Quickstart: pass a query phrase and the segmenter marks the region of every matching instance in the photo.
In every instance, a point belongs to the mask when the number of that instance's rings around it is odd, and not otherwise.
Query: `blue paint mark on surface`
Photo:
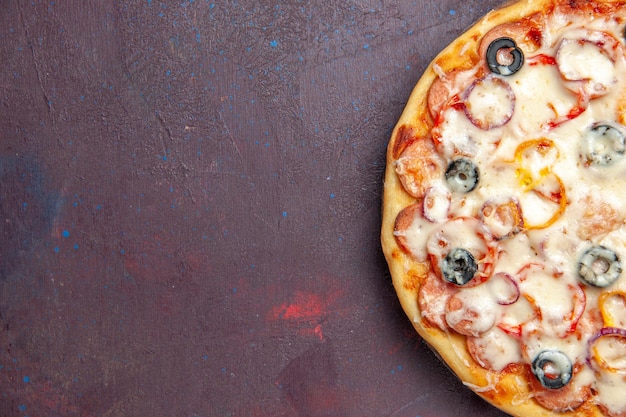
[[[0,282],[8,275],[7,271],[15,270],[28,251],[33,247],[34,242],[40,241],[48,237],[55,218],[62,204],[59,194],[54,190],[49,188],[44,173],[41,169],[37,160],[23,156],[8,156],[0,155],[0,183],[7,196],[11,195],[15,196],[14,203],[20,206],[20,210],[9,210],[9,202],[5,205],[0,204],[0,217],[5,226],[3,240],[0,246]],[[21,200],[16,199],[20,196]]]
[[[370,45],[369,47],[369,44],[365,44],[363,47],[363,49],[369,49]]]
[[[286,218],[288,215],[287,211],[283,211],[282,213],[282,217]]]
[[[70,232],[68,230],[64,230],[62,231],[62,235],[64,238],[68,238],[70,236]]]
[[[335,197],[335,193],[331,193],[330,196],[331,199],[334,199]]]
[[[450,15],[455,15],[456,13],[457,12],[453,9],[452,8],[449,12]]]
[[[26,410],[26,406],[22,404],[18,405],[18,410],[22,412],[25,412]]]
[[[276,48],[278,45],[278,44],[277,40],[272,40],[271,42],[270,40],[270,45],[272,48]]]
[[[23,379],[24,383],[29,383],[30,381],[30,377],[28,376],[24,376]]]
[[[53,247],[55,248],[53,249],[55,253],[58,253],[59,251],[60,250],[58,246],[55,246],[57,247]]]

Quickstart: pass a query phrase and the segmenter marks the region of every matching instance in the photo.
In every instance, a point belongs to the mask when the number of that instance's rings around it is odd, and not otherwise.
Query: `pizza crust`
[[[396,162],[401,153],[415,137],[430,137],[434,115],[429,113],[428,97],[431,86],[439,81],[442,74],[449,74],[455,71],[472,69],[481,60],[479,53],[482,38],[494,27],[508,23],[514,23],[527,16],[536,15],[540,17],[546,10],[550,11],[557,7],[567,8],[571,12],[588,12],[592,2],[554,0],[525,0],[517,2],[509,2],[500,8],[489,13],[443,50],[430,64],[414,88],[391,136],[386,159],[387,164],[384,183],[383,211],[381,240],[383,251],[388,263],[394,287],[404,311],[415,329],[465,385],[495,406],[514,416],[606,416],[602,409],[589,400],[573,411],[550,411],[535,400],[527,382],[532,377],[524,365],[511,365],[501,372],[486,370],[471,357],[467,345],[467,337],[450,330],[443,330],[424,319],[417,300],[420,288],[427,279],[431,269],[428,260],[417,260],[400,247],[394,233],[395,222],[400,212],[420,199],[410,195],[403,186],[396,173]],[[602,1],[592,3],[604,7],[622,7],[624,2]]]

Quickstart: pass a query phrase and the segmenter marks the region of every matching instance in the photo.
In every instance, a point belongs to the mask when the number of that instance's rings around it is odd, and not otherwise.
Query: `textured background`
[[[504,416],[463,387],[422,343],[399,308],[380,249],[379,230],[384,153],[389,134],[422,70],[437,52],[499,1],[491,0],[303,1],[211,0],[163,1],[0,0],[0,416],[221,416],[489,417]]]

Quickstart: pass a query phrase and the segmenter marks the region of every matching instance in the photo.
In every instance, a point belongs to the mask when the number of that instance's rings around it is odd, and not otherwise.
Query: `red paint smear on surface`
[[[273,308],[271,314],[273,318],[277,320],[279,319],[295,321],[301,321],[313,323],[321,321],[323,317],[327,314],[326,309],[326,304],[317,294],[313,294],[300,292],[296,292],[294,301],[290,303],[284,303]]]
[[[38,411],[42,409],[55,414],[60,413],[60,415],[74,415],[84,417],[94,417],[86,411],[80,412],[79,407],[71,403],[70,399],[57,388],[56,388],[48,381],[46,381],[41,384],[33,384],[32,386],[35,390],[28,395],[29,399],[27,402],[31,411]]]
[[[337,292],[332,296],[322,296],[318,294],[309,292],[296,291],[290,301],[281,304],[273,307],[268,314],[271,321],[278,321],[287,322],[295,326],[298,335],[316,337],[323,341],[324,337],[322,325],[330,313],[331,309],[330,306],[334,304],[338,296]]]
[[[402,340],[401,341],[397,343],[388,350],[387,354],[389,355],[393,355],[399,351],[404,347],[406,341]]]

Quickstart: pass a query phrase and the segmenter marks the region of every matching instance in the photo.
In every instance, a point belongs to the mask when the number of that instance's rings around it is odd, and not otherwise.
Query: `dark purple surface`
[[[331,2],[184,1],[163,3],[158,1],[0,1],[0,416],[348,416],[439,417],[504,416],[463,387],[422,343],[399,308],[379,245],[380,210],[385,149],[391,130],[422,70],[437,52],[499,1],[470,0],[458,1]]]

